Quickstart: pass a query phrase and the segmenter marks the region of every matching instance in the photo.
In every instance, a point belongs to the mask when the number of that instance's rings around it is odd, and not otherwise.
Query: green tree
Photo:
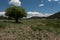
[[[24,8],[16,6],[10,6],[12,7],[8,7],[6,10],[6,11],[5,15],[9,17],[14,18],[17,23],[19,22],[18,19],[21,18],[26,17],[27,14]]]

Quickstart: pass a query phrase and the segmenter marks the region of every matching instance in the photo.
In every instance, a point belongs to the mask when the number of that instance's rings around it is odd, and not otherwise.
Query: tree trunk
[[[15,22],[18,23],[19,22],[18,19],[15,19]]]

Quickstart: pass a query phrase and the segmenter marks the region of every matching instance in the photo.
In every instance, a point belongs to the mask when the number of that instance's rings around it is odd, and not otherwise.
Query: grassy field
[[[19,21],[22,23],[15,23],[12,21],[0,21],[0,40],[60,40],[60,19],[47,19],[49,20],[45,19],[31,19],[29,20],[23,20]]]

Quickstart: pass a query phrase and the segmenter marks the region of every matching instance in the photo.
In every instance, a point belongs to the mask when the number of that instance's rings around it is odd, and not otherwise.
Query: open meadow
[[[2,21],[1,19],[0,24],[0,40],[60,40],[60,19],[26,19],[24,20],[20,20],[20,23],[15,23],[12,21]]]

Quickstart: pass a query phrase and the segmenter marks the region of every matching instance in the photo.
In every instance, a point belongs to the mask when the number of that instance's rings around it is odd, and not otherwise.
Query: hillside
[[[58,12],[48,17],[49,18],[56,18],[60,19],[60,12]]]
[[[42,17],[34,16],[28,19],[42,19],[47,17]]]
[[[21,23],[14,23],[14,20],[8,21],[6,21],[2,20],[4,21],[0,20],[0,40],[60,40],[60,20],[54,19],[56,20],[52,19],[48,20],[44,19],[46,20],[38,19],[31,19],[29,20],[20,20]],[[2,23],[1,24],[1,22],[2,22]],[[3,25],[3,26],[2,27],[2,25]]]

